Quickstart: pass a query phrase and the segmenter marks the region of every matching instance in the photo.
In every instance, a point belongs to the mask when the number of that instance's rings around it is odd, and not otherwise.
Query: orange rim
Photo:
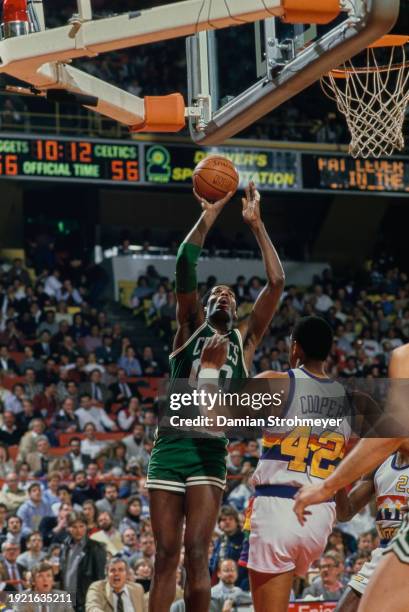
[[[409,67],[409,60],[408,62],[374,67],[363,67],[359,68],[352,66],[351,68],[346,65],[341,68],[337,68],[330,71],[327,76],[331,76],[336,79],[345,79],[354,74],[365,74],[379,72],[383,72],[401,69],[403,67]],[[409,36],[388,34],[384,36],[367,47],[370,48],[388,48],[403,46],[409,43]]]
[[[369,44],[369,48],[393,47],[394,46],[403,46],[409,43],[409,36],[403,35],[397,35],[389,34],[382,37],[370,45]]]

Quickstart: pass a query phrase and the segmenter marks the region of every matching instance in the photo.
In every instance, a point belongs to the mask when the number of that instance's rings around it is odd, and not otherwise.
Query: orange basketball
[[[211,202],[222,199],[228,192],[237,190],[239,182],[239,174],[233,163],[228,159],[220,155],[211,155],[202,160],[196,167],[193,174],[193,185],[198,195]]]

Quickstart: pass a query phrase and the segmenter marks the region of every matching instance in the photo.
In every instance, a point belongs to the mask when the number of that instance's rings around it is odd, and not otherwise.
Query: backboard
[[[324,74],[336,67],[391,30],[399,14],[399,0],[341,0],[339,14],[330,18],[327,23],[288,23],[277,17],[229,28],[201,32],[187,38],[188,90],[187,106],[208,104],[208,120],[205,124],[192,116],[189,121],[192,139],[198,143],[209,145],[220,144],[236,134],[316,81]],[[305,6],[314,5],[315,0],[305,0]]]

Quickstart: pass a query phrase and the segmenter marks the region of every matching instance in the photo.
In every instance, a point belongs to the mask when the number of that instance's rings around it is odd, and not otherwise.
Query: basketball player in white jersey
[[[325,370],[325,361],[331,349],[333,336],[331,328],[324,319],[317,317],[305,317],[296,324],[291,337],[290,360],[291,369],[286,373],[264,372],[251,382],[255,391],[261,384],[260,378],[279,380],[285,396],[279,411],[274,410],[275,415],[288,418],[333,418],[332,427],[323,428],[315,425],[292,427],[286,425],[263,431],[263,451],[254,475],[255,497],[251,513],[249,547],[247,565],[249,572],[255,612],[287,612],[294,575],[305,575],[312,562],[319,558],[324,550],[335,519],[335,502],[331,500],[315,508],[306,527],[299,525],[292,511],[294,496],[303,484],[321,481],[332,473],[344,455],[350,432],[350,426],[346,419],[338,417],[345,415],[345,392],[343,386],[327,377]],[[213,369],[213,380],[218,380],[218,371],[225,361],[221,345],[215,346],[217,341],[213,339],[203,351],[201,369]],[[199,375],[200,387],[206,387],[208,382]]]
[[[374,550],[369,561],[365,563],[359,573],[352,577],[347,589],[337,606],[336,612],[357,612],[360,600],[377,565],[382,558],[383,551],[388,545],[399,529],[408,503],[409,489],[409,454],[399,451],[386,459],[375,472],[359,481],[348,494],[343,488],[336,494],[337,514],[337,520],[347,522],[370,502],[374,495],[376,500],[376,525],[380,540],[380,547]]]
[[[389,418],[399,422],[401,427],[401,437],[387,438],[368,438],[361,440],[329,478],[319,485],[304,486],[297,495],[294,510],[301,525],[308,521],[307,507],[317,504],[321,504],[334,496],[336,492],[354,482],[377,467],[391,454],[399,450],[404,456],[409,456],[409,439],[407,435],[409,424],[409,412],[407,387],[409,379],[409,344],[393,350],[389,370],[390,379],[399,379],[398,384],[392,388],[392,396],[388,407],[391,413]],[[390,610],[394,612],[408,612],[409,562],[409,518],[407,513],[399,530],[386,548],[383,557],[379,562],[367,586],[358,608],[359,612],[369,612]],[[406,493],[409,494],[409,487],[406,485]]]

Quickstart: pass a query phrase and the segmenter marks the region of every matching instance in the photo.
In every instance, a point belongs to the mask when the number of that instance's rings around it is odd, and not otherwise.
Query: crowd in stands
[[[145,609],[156,549],[150,525],[146,475],[157,420],[155,399],[160,379],[167,376],[166,359],[124,333],[120,322],[112,322],[98,297],[99,276],[75,257],[58,258],[50,245],[32,243],[29,253],[32,268],[27,268],[21,259],[1,263],[0,272],[0,593],[3,597],[30,587],[40,591],[57,585],[62,592],[71,594],[76,612],[105,610],[103,599],[110,589],[131,600],[137,611]],[[308,288],[287,287],[280,306],[255,360],[254,372],[272,368],[284,372],[288,367],[289,332],[298,316],[317,312],[331,323],[336,336],[327,371],[341,377],[359,376],[375,378],[385,375],[390,351],[409,339],[409,283],[406,275],[388,257],[381,257],[369,265],[359,280],[337,280],[328,270]],[[238,564],[244,537],[244,518],[252,493],[251,477],[260,453],[259,440],[232,441],[228,458],[228,483],[208,562],[213,582],[211,611],[215,612],[250,603],[247,570]],[[329,540],[327,551],[305,579],[294,584],[294,597],[338,599],[349,577],[366,559],[377,543],[372,516],[368,507],[352,521],[335,529]],[[175,300],[171,281],[151,267],[138,281],[129,304],[136,317],[142,317],[161,340],[164,353],[169,350],[175,328]],[[235,286],[239,316],[246,316],[262,287],[263,279],[238,277]],[[184,576],[182,555],[173,612],[181,611]],[[199,288],[203,296],[216,279],[211,278]],[[110,560],[107,577],[104,566]]]

